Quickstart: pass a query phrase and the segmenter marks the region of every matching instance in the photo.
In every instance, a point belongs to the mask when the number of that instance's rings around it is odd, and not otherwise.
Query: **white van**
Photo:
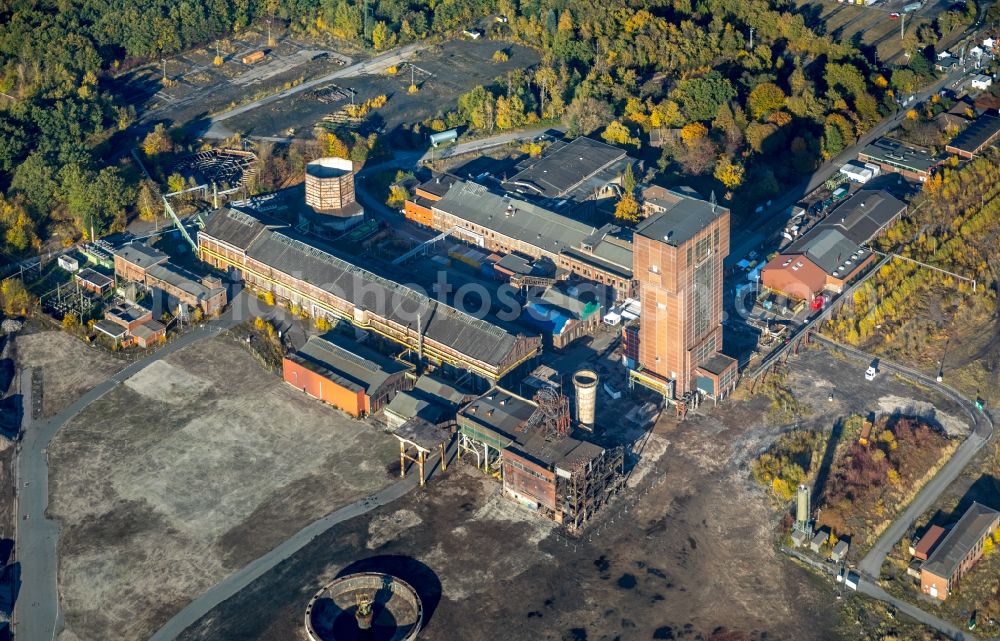
[[[865,373],[865,379],[868,381],[872,381],[875,379],[877,372],[875,366],[869,366]]]

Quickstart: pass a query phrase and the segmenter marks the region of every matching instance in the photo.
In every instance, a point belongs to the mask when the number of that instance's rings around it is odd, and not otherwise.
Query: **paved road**
[[[150,356],[124,368],[89,391],[57,415],[43,422],[31,422],[30,405],[26,405],[22,439],[18,447],[18,461],[16,481],[19,507],[16,556],[21,565],[21,588],[15,605],[16,637],[30,641],[51,641],[62,630],[62,616],[59,610],[57,583],[57,547],[59,531],[58,524],[44,517],[48,501],[47,447],[57,431],[89,405],[106,394],[119,384],[153,362],[206,338],[216,335],[230,321],[220,321],[212,325],[195,329],[165,346]]]
[[[419,479],[417,473],[410,473],[407,477],[370,496],[343,507],[310,524],[267,553],[230,575],[196,598],[173,617],[151,637],[149,641],[171,641],[219,605],[238,593],[279,564],[291,557],[308,544],[331,528],[345,521],[362,515],[381,506],[392,502],[403,496],[417,486]],[[453,444],[446,453],[450,463],[456,451]],[[437,468],[437,464],[431,466],[428,475],[432,475]]]
[[[956,641],[978,641],[976,637],[956,626],[942,619],[931,614],[909,602],[898,599],[870,581],[864,579],[859,583],[858,591],[895,607],[898,613],[902,613],[923,624],[939,631]]]
[[[860,574],[864,577],[859,587],[862,592],[892,605],[921,622],[937,629],[955,639],[974,640],[971,635],[909,603],[900,600],[888,594],[877,583],[885,559],[892,548],[906,533],[918,517],[930,507],[957,477],[979,451],[993,437],[994,425],[989,415],[976,409],[973,403],[949,386],[938,382],[932,377],[908,367],[879,357],[879,369],[882,376],[892,371],[938,390],[959,403],[972,420],[973,426],[971,433],[934,477],[925,485],[914,499],[881,536],[859,565]],[[814,340],[867,364],[874,359],[873,355],[836,342],[814,333]]]
[[[745,256],[763,242],[774,228],[785,221],[784,213],[805,196],[819,187],[850,160],[856,160],[859,152],[870,143],[883,136],[898,125],[905,116],[907,109],[901,108],[896,114],[879,122],[853,145],[834,158],[821,165],[809,178],[773,200],[771,204],[741,236],[742,240],[731,248],[729,261],[734,263]],[[915,98],[912,104],[917,105],[964,75],[966,71],[955,71],[927,88],[914,94]]]
[[[390,66],[401,64],[414,54],[431,46],[429,42],[410,44],[378,55],[368,60],[341,68],[334,72],[308,81],[294,87],[229,110],[213,116],[209,121],[213,124],[204,135],[208,138],[223,139],[234,134],[219,123],[257,108],[327,83],[339,78],[357,76],[366,73],[378,73]]]

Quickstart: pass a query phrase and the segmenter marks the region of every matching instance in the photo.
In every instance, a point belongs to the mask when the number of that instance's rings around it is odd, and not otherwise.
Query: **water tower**
[[[309,162],[306,167],[305,184],[305,203],[311,210],[309,217],[311,223],[327,230],[343,230],[362,221],[364,212],[362,207],[356,200],[354,163],[349,159],[334,157],[326,157]]]

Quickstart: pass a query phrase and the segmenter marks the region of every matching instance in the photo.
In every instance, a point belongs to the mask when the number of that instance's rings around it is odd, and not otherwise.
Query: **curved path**
[[[14,617],[16,638],[34,641],[51,641],[62,630],[62,616],[59,610],[57,583],[57,548],[59,528],[57,523],[44,517],[48,502],[48,484],[47,447],[59,429],[89,405],[150,364],[201,340],[215,335],[226,327],[225,321],[210,325],[196,328],[163,347],[148,357],[125,367],[86,393],[58,414],[45,421],[35,423],[30,420],[31,408],[26,407],[23,435],[18,447],[17,472],[15,477],[18,505],[16,545],[16,558],[20,566],[21,587],[16,600]]]
[[[937,390],[957,402],[971,418],[973,429],[952,456],[885,531],[865,557],[860,561],[858,570],[862,577],[858,591],[890,604],[920,622],[934,628],[955,640],[975,641],[975,637],[911,603],[892,596],[879,586],[878,582],[882,566],[888,553],[904,535],[922,513],[929,509],[994,434],[994,424],[989,415],[976,409],[972,401],[968,400],[952,387],[938,382],[935,378],[903,365],[878,357],[880,372],[894,372]],[[813,334],[812,338],[819,343],[868,364],[876,357],[863,351],[842,344],[818,334]]]
[[[18,464],[16,478],[19,506],[16,559],[20,563],[22,584],[15,608],[16,638],[38,641],[53,641],[64,628],[57,595],[59,523],[45,518],[48,501],[47,447],[60,428],[117,386],[149,365],[199,341],[215,336],[239,322],[230,317],[195,328],[147,357],[123,368],[87,392],[57,415],[43,422],[31,423],[30,407],[26,409],[23,438],[18,447]],[[230,575],[191,602],[155,633],[152,639],[162,641],[171,640],[212,609],[247,586],[256,579],[295,553],[319,535],[339,523],[366,513],[403,496],[418,484],[418,474],[411,475],[370,496],[343,507],[308,525],[271,551]],[[431,466],[428,476],[436,470],[437,464]],[[454,446],[446,454],[453,457]]]
[[[149,641],[171,641],[217,606],[234,596],[280,563],[292,556],[320,535],[338,524],[366,513],[401,497],[417,486],[419,474],[410,474],[405,478],[364,499],[359,500],[335,511],[306,526],[272,550],[233,573],[197,597],[174,616],[151,637]],[[450,447],[449,456],[454,451]],[[437,468],[432,466],[431,473]]]

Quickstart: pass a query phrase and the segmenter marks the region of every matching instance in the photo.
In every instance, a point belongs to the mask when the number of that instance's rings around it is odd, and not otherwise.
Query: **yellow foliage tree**
[[[741,185],[744,175],[744,166],[740,163],[735,163],[729,160],[728,156],[722,155],[715,165],[714,176],[728,189],[736,189]]]
[[[325,143],[325,154],[328,156],[340,158],[349,158],[350,154],[347,145],[333,133],[327,133]]]
[[[601,137],[612,144],[639,145],[639,140],[631,135],[630,130],[618,120],[613,120],[606,128]]]
[[[26,288],[21,280],[16,278],[9,278],[0,283],[0,302],[5,313],[10,316],[21,315],[27,315],[28,311],[34,306],[34,298]]]
[[[616,205],[615,212],[615,218],[623,222],[630,223],[638,222],[640,218],[640,208],[633,194],[625,194]]]
[[[496,50],[492,56],[492,62],[499,64],[507,62],[509,59],[509,55],[505,51],[501,50]]]
[[[696,141],[707,136],[708,134],[708,128],[703,124],[699,122],[695,122],[684,126],[681,130],[681,138],[684,143],[689,146]]]

